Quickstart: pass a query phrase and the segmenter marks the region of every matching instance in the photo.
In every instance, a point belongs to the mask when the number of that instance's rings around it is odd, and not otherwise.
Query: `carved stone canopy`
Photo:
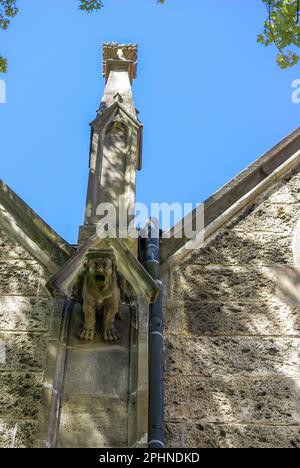
[[[108,43],[103,43],[103,77],[107,80],[110,71],[113,67],[117,69],[119,67],[127,67],[128,71],[131,81],[137,77],[137,59],[138,47],[136,44],[132,44],[124,45],[126,44]]]
[[[99,258],[111,258],[112,260],[116,260],[115,254],[114,254],[113,250],[109,249],[101,250],[89,250],[86,255],[86,256],[88,259]]]
[[[92,236],[86,242],[47,283],[47,287],[52,294],[59,292],[63,293],[67,295],[72,295],[72,291],[84,269],[85,262],[88,255],[100,254],[100,252],[110,251],[115,258],[118,270],[132,287],[138,297],[141,297],[149,303],[156,302],[159,292],[157,284],[127,247],[123,241],[113,236],[113,230],[107,225],[104,231],[107,237],[102,237],[103,233],[99,232]]]

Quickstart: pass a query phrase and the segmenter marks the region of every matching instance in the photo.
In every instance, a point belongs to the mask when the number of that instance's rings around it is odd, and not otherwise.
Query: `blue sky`
[[[297,127],[300,121],[300,106],[291,102],[291,81],[300,78],[300,67],[283,72],[275,64],[275,48],[265,48],[256,43],[256,35],[261,32],[266,12],[261,0],[168,0],[164,6],[157,5],[154,0],[104,0],[105,8],[97,14],[87,16],[77,9],[77,0],[19,0],[20,12],[7,32],[0,32],[0,51],[9,58],[9,73],[0,77],[6,81],[8,103],[0,105],[0,177],[61,235],[71,242],[77,242],[78,227],[83,221],[88,173],[89,143],[89,123],[94,119],[104,86],[101,74],[101,42],[137,42],[139,46],[138,78],[134,84],[135,103],[145,127],[144,137],[143,170],[138,177],[137,200],[145,203],[163,202],[200,203],[245,167]]]

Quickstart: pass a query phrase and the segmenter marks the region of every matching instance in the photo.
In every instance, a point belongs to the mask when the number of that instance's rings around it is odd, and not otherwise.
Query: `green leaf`
[[[263,33],[257,37],[258,42],[266,46],[275,46],[278,50],[277,63],[281,69],[286,69],[298,64],[299,60],[298,50],[300,45],[300,13],[298,9],[300,5],[298,0],[261,0],[265,3],[267,11],[267,16],[264,27]]]
[[[291,67],[299,63],[300,58],[298,54],[298,50],[300,46],[300,13],[298,10],[299,4],[299,0],[262,0],[266,7],[267,14],[262,34],[257,35],[257,42],[267,47],[273,45],[278,49],[277,64],[283,69]],[[0,0],[0,29],[5,30],[7,29],[12,18],[18,13],[17,0]],[[100,0],[77,0],[80,10],[90,13],[97,11],[103,8],[105,4]],[[7,60],[0,56],[0,71],[5,72],[7,68]],[[166,3],[166,0],[156,0],[157,3],[162,4]]]
[[[80,0],[80,3],[79,8],[83,11],[88,12],[86,13],[91,13],[95,11],[97,11],[104,7],[102,1],[98,0]]]
[[[7,60],[0,55],[0,73],[6,73],[7,71]]]

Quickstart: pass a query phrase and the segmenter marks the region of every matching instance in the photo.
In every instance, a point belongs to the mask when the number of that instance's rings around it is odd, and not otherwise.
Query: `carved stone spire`
[[[85,226],[81,228],[80,237],[80,244],[90,234],[95,231],[96,225],[101,218],[98,207],[105,203],[109,203],[114,206],[118,214],[120,207],[120,197],[125,201],[130,212],[134,212],[136,185],[136,171],[141,169],[142,125],[137,118],[137,114],[134,104],[132,90],[132,81],[136,78],[137,68],[137,45],[119,45],[114,43],[103,45],[103,73],[106,83],[100,107],[96,118],[92,123],[90,154],[90,166],[88,190],[85,218]]]

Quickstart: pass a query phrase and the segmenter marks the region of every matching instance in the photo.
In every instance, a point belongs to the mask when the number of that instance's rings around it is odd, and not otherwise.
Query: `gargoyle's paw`
[[[123,310],[119,310],[117,314],[116,315],[117,320],[122,321],[124,320],[125,316],[125,314]]]
[[[93,329],[89,329],[83,328],[79,335],[79,338],[82,340],[88,341],[92,341],[94,340],[95,332]]]
[[[119,340],[121,336],[114,326],[113,326],[104,331],[104,333],[103,335],[104,341],[113,342],[115,342]]]

